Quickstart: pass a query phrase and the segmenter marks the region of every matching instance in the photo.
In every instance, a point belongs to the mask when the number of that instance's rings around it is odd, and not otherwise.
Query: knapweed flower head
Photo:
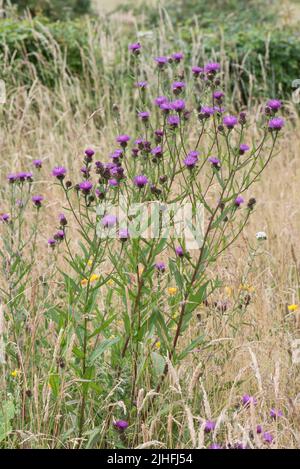
[[[143,121],[148,121],[150,116],[150,113],[146,111],[143,111],[138,113],[138,117]]]
[[[257,425],[256,429],[256,433],[259,434],[261,434],[263,430],[263,429],[262,425]]]
[[[234,202],[235,206],[240,207],[240,205],[244,203],[244,200],[242,196],[238,196],[236,197]]]
[[[79,184],[79,188],[82,193],[86,195],[89,194],[93,187],[93,184],[89,181],[84,181]]]
[[[126,241],[128,240],[130,236],[129,231],[127,228],[123,228],[119,230],[119,239],[122,241]]]
[[[164,262],[158,261],[160,262],[155,263],[155,267],[158,272],[160,273],[164,273],[166,268]]]
[[[229,129],[233,129],[236,124],[237,126],[238,121],[237,117],[230,115],[229,116],[225,116],[223,119],[223,124]]]
[[[208,160],[211,164],[214,167],[218,169],[220,168],[220,160],[216,157],[209,157]]]
[[[154,59],[156,63],[157,63],[160,68],[164,67],[168,62],[168,57],[164,56],[159,56]]]
[[[57,231],[54,236],[53,236],[55,240],[61,241],[65,238],[65,234],[64,230],[61,230],[61,229]]]
[[[108,180],[108,185],[111,187],[115,187],[119,186],[119,181],[117,179],[113,178]]]
[[[207,420],[205,424],[204,430],[206,433],[210,433],[211,432],[215,429],[216,425],[217,424],[213,421],[209,420]]]
[[[273,438],[272,434],[268,432],[264,432],[263,435],[263,439],[266,443],[271,444],[273,440]]]
[[[144,90],[145,89],[149,86],[148,85],[147,81],[140,81],[136,83],[136,87]]]
[[[278,118],[274,117],[276,118],[271,119],[268,124],[268,127],[270,131],[277,131],[281,130],[284,125],[284,119],[283,119],[279,117]]]
[[[157,157],[161,157],[163,153],[162,147],[160,146],[158,146],[156,147],[151,150],[151,154]]]
[[[59,219],[60,226],[66,226],[67,224],[67,220],[64,214],[62,213],[58,215],[60,216],[58,217]]]
[[[122,432],[126,430],[127,429],[129,425],[127,421],[123,420],[117,420],[114,424],[114,425],[118,430]]]
[[[141,45],[138,41],[137,43],[133,43],[129,44],[128,48],[134,55],[138,55],[140,52],[142,46]]]
[[[183,161],[184,165],[189,169],[193,169],[197,163],[198,162],[198,158],[199,152],[195,151],[192,151],[188,153],[186,157]]]
[[[270,99],[267,103],[267,107],[271,109],[274,112],[276,112],[281,108],[282,104],[280,100],[274,99]]]
[[[160,106],[164,103],[168,102],[168,98],[165,96],[160,96],[156,98],[155,97],[154,104],[157,104],[155,105]]]
[[[33,165],[36,167],[34,168],[40,169],[42,166],[42,160],[40,159],[35,159],[34,161],[33,159]]]
[[[212,443],[209,447],[208,449],[212,449],[217,450],[223,449],[222,446],[221,446],[217,443]]]
[[[163,113],[167,114],[173,109],[172,106],[171,102],[167,101],[165,102],[164,102],[159,106],[160,108],[163,112]]]
[[[281,417],[283,416],[283,412],[281,410],[272,408],[270,411],[270,417],[274,419],[278,419],[276,418]]]
[[[103,217],[101,222],[104,227],[106,228],[110,228],[117,224],[117,218],[115,215],[111,214],[108,214]]]
[[[213,98],[218,101],[221,101],[224,96],[224,93],[221,91],[220,91],[217,90],[213,92]]]
[[[171,105],[172,109],[178,112],[182,112],[185,108],[185,101],[180,99],[179,99],[172,102],[171,101]]]
[[[117,149],[112,153],[110,154],[110,158],[115,162],[119,162],[117,161],[123,157],[123,150],[121,149]]]
[[[265,240],[267,240],[267,235],[264,231],[260,231],[256,233],[256,239],[260,241]]]
[[[57,179],[62,180],[64,179],[67,172],[66,168],[61,166],[62,167],[55,167],[52,171],[52,175],[57,178]]]
[[[245,394],[242,398],[242,404],[246,407],[250,406],[251,404],[253,405],[257,405],[257,401],[256,398],[247,394]]]
[[[240,154],[242,155],[250,149],[250,147],[246,144],[240,144],[239,151]]]
[[[131,138],[129,135],[125,134],[121,135],[119,135],[116,139],[116,140],[122,147],[126,147],[128,142]]]
[[[133,180],[134,185],[135,185],[140,189],[144,187],[148,184],[148,180],[147,176],[143,175],[137,175],[139,176],[135,176]]]
[[[197,66],[193,66],[192,68],[192,72],[194,76],[198,77],[200,74],[204,72],[204,69],[201,67]]]
[[[205,65],[204,70],[206,73],[210,73],[214,74],[220,71],[220,65],[221,64],[212,62]]]
[[[3,222],[8,222],[10,218],[9,214],[5,213],[1,213],[3,214],[0,214],[0,221]]]
[[[49,238],[47,242],[49,246],[53,248],[56,244],[56,240],[52,238]]]
[[[175,94],[177,94],[181,92],[186,86],[185,82],[179,81],[177,81],[172,83],[172,89]]]
[[[92,158],[94,156],[95,152],[92,148],[87,148],[85,151],[85,155],[90,158]]]
[[[32,201],[37,208],[40,208],[42,204],[42,202],[44,199],[44,197],[40,195],[36,195],[32,196]]]
[[[177,246],[175,249],[175,252],[178,257],[183,257],[184,255],[184,251],[182,247],[181,246]]]
[[[172,54],[171,57],[174,61],[178,63],[182,60],[184,56],[182,52],[176,52]]]
[[[215,112],[214,108],[207,106],[202,106],[200,110],[200,117],[208,118],[214,114]]]
[[[17,181],[17,175],[12,173],[8,175],[7,178],[7,179],[9,183],[13,183]]]
[[[170,127],[172,127],[174,129],[178,127],[180,122],[180,119],[178,115],[170,115],[167,120],[168,123]]]

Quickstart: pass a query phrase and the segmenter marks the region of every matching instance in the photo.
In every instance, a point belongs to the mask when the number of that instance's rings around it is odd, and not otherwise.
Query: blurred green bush
[[[30,12],[32,16],[38,16],[36,15],[45,16],[55,20],[73,18],[77,16],[90,13],[91,7],[91,0],[10,0],[11,4],[16,5],[18,9],[19,13],[23,14],[26,10]]]

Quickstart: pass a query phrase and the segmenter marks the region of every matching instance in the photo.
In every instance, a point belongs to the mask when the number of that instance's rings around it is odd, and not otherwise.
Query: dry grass
[[[203,419],[217,420],[216,441],[220,438],[217,430],[221,427],[222,441],[233,442],[242,441],[251,447],[263,445],[255,430],[258,423],[275,436],[274,447],[300,447],[299,423],[300,395],[299,364],[292,363],[291,346],[293,340],[300,337],[299,312],[287,313],[287,304],[299,303],[300,247],[299,243],[300,219],[298,188],[300,169],[298,161],[298,145],[300,141],[300,122],[295,112],[294,103],[286,102],[290,118],[283,135],[278,154],[251,192],[258,201],[256,210],[242,237],[219,262],[217,270],[227,288],[221,290],[219,300],[228,300],[228,310],[222,312],[216,307],[200,307],[192,325],[181,340],[181,346],[193,339],[197,333],[205,334],[208,339],[207,348],[191,353],[179,368],[169,367],[168,381],[160,392],[159,405],[144,418],[142,411],[152,392],[150,378],[145,380],[140,390],[137,404],[139,416],[133,430],[137,447],[203,447],[205,440]],[[94,72],[101,82],[92,99],[79,83],[63,81],[53,92],[35,82],[29,91],[22,88],[10,89],[7,102],[0,111],[3,124],[0,131],[0,145],[2,150],[1,179],[11,170],[26,169],[37,156],[45,160],[42,172],[43,185],[37,186],[46,196],[46,221],[39,236],[38,262],[28,286],[28,293],[32,298],[32,307],[37,315],[28,318],[27,330],[37,339],[39,334],[45,337],[49,346],[44,352],[44,359],[55,362],[61,340],[50,323],[45,331],[43,320],[44,306],[35,303],[35,291],[41,275],[46,275],[51,267],[44,244],[53,228],[53,216],[61,209],[60,200],[50,184],[49,170],[59,162],[67,166],[74,175],[80,167],[79,157],[86,146],[93,145],[100,154],[107,155],[112,147],[116,125],[109,102],[112,85],[95,68]],[[71,424],[72,416],[60,425],[62,402],[73,399],[70,390],[71,383],[66,372],[57,404],[51,403],[51,390],[48,386],[49,367],[44,367],[27,356],[22,358],[24,381],[29,370],[34,378],[27,386],[33,391],[28,407],[29,418],[25,431],[21,419],[15,420],[14,429],[7,442],[7,446],[76,446],[76,438],[66,436],[67,429]],[[128,90],[120,88],[119,94],[114,89],[114,99],[118,98],[120,126],[131,131],[132,114],[127,108],[131,98]],[[110,68],[118,43],[113,41],[106,47],[108,39],[103,32],[99,37],[105,70]],[[116,390],[112,389],[103,404],[102,411],[108,414],[116,407],[124,407],[122,400],[116,401]],[[257,408],[241,409],[239,405],[243,393],[254,394],[259,402]],[[282,408],[285,416],[278,422],[269,420],[270,407]],[[250,304],[241,306],[241,284],[248,285]],[[269,239],[258,246],[255,239],[255,232],[265,230]],[[106,425],[95,433],[95,445],[103,443]],[[2,368],[2,384],[12,370],[10,360]],[[44,302],[55,297],[55,280]],[[167,43],[166,32],[160,31],[160,44]],[[87,417],[87,422],[93,431],[93,410]],[[249,135],[249,141],[256,136],[255,121]],[[54,421],[58,422],[56,430],[50,435],[48,430]],[[194,42],[192,56],[197,55],[200,45]],[[71,342],[66,353],[66,369],[70,358]],[[4,197],[1,201],[0,212],[6,208]],[[18,400],[18,387],[16,382],[14,399]],[[151,66],[145,63],[146,68],[151,78]],[[88,62],[93,63],[93,47]],[[125,53],[121,65],[127,67]],[[254,440],[248,437],[251,431],[255,434]],[[65,434],[62,442],[60,432]]]

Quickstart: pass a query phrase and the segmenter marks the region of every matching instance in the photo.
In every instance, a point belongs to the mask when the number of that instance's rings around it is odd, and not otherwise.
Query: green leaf
[[[115,337],[117,338],[103,340],[98,346],[92,353],[89,358],[89,360],[92,364],[93,363],[99,358],[100,358],[103,353],[109,348],[120,341],[120,339],[119,337]]]

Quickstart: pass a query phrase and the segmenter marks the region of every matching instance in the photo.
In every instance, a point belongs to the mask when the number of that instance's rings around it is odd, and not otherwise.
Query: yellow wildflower
[[[161,343],[162,342],[158,341],[155,343],[155,347],[158,349],[160,349],[161,345]]]
[[[87,264],[90,268],[93,264],[93,261],[90,259],[87,263]]]
[[[225,293],[228,297],[232,297],[232,291],[233,293],[232,287],[226,286],[224,289]]]
[[[169,287],[167,290],[169,295],[172,296],[174,296],[177,292],[177,288],[175,287]]]
[[[14,370],[10,373],[13,378],[17,377],[19,375],[20,371],[17,369]]]
[[[114,282],[112,279],[109,279],[107,283],[109,286],[113,286]]]
[[[299,309],[299,305],[297,304],[290,304],[292,305],[288,305],[288,311],[290,312],[294,312],[298,310]]]
[[[253,292],[255,291],[254,287],[248,284],[241,284],[240,286],[240,290],[243,290],[248,292],[249,293]]]
[[[99,281],[100,276],[97,274],[92,274],[89,279],[90,283],[93,283],[97,281],[98,279]],[[80,281],[82,286],[86,286],[88,283],[88,279],[84,279]]]

